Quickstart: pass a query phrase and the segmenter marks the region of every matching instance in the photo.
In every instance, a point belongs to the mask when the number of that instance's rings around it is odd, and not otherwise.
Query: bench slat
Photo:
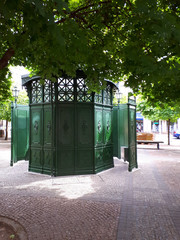
[[[163,141],[159,141],[145,140],[137,140],[138,143],[165,143]]]
[[[145,140],[137,140],[137,143],[144,143],[157,144],[157,149],[159,149],[159,143],[165,143],[163,141],[159,141]]]

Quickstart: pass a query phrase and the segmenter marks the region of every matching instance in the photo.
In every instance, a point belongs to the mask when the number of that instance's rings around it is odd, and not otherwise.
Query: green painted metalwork
[[[117,106],[114,106],[113,111],[113,154],[120,159],[121,157],[121,153],[122,147],[128,147],[128,105],[126,104],[121,104]]]
[[[133,168],[137,168],[138,167],[137,160],[137,156],[136,135],[136,105],[135,101],[130,99],[127,100],[129,100],[127,104],[121,104],[113,108],[113,155],[119,158],[124,158],[124,160],[129,162],[129,166],[128,171],[132,171]]]
[[[100,94],[89,93],[82,76],[80,74],[75,78],[64,77],[58,79],[55,83],[45,80],[44,85],[40,85],[40,77],[29,78],[28,76],[22,77],[25,86],[26,86],[30,100],[30,153],[29,170],[35,172],[50,174],[56,176],[63,175],[96,173],[108,168],[113,167],[112,122],[112,90],[115,86],[111,82],[107,82],[107,88],[102,90]]]
[[[11,132],[12,130],[11,141],[11,161],[10,165],[13,166],[13,163],[15,163],[20,160],[28,160],[29,158],[29,107],[27,106],[16,105],[12,104],[11,110],[12,109],[11,113],[12,123],[12,127]]]
[[[136,134],[136,104],[135,100],[128,98],[128,130],[129,128],[128,135],[128,155],[129,167],[129,171],[132,171],[133,168],[138,168],[137,159],[137,151]]]

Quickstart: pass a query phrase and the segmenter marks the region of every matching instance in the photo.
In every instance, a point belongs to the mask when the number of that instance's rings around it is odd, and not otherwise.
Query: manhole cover
[[[17,234],[12,227],[11,227],[7,224],[3,222],[0,222],[0,239],[7,240],[13,239],[16,240],[20,240]]]
[[[0,239],[7,240],[13,239],[14,240],[28,240],[27,235],[25,231],[21,225],[16,221],[15,221],[12,219],[5,217],[0,216]]]

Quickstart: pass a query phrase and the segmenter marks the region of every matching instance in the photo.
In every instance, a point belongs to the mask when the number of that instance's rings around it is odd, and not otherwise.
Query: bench
[[[159,144],[161,143],[165,143],[163,141],[159,141],[147,140],[137,140],[137,143],[140,144],[142,143],[147,144],[157,144],[157,149],[159,149]]]

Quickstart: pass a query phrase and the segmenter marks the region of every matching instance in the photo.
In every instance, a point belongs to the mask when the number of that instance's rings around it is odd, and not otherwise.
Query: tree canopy
[[[164,120],[168,121],[169,120],[172,122],[176,122],[179,117],[180,119],[180,105],[178,104],[174,104],[174,106],[172,106],[167,103],[160,102],[153,105],[146,99],[147,100],[142,100],[138,103],[137,107],[137,111],[140,111],[143,115],[145,117],[153,121],[158,120]]]
[[[10,97],[12,98],[5,100],[7,101],[1,102],[0,103],[0,120],[1,120],[11,121],[11,100],[13,100],[13,97]],[[23,91],[20,91],[17,101],[17,104],[22,105],[28,105],[29,101],[29,99],[25,90],[21,90]]]
[[[77,69],[83,70],[87,77],[86,81],[91,90],[98,90],[105,78],[114,81],[124,80],[126,85],[132,88],[136,94],[140,92],[152,101],[162,100],[166,102],[180,99],[180,17],[180,4],[179,0],[104,0],[15,0],[5,0],[0,2],[0,99],[5,95],[2,89],[9,89],[7,78],[10,64],[24,66],[41,76],[53,80],[54,77],[60,76],[64,72],[70,76],[74,76]]]

